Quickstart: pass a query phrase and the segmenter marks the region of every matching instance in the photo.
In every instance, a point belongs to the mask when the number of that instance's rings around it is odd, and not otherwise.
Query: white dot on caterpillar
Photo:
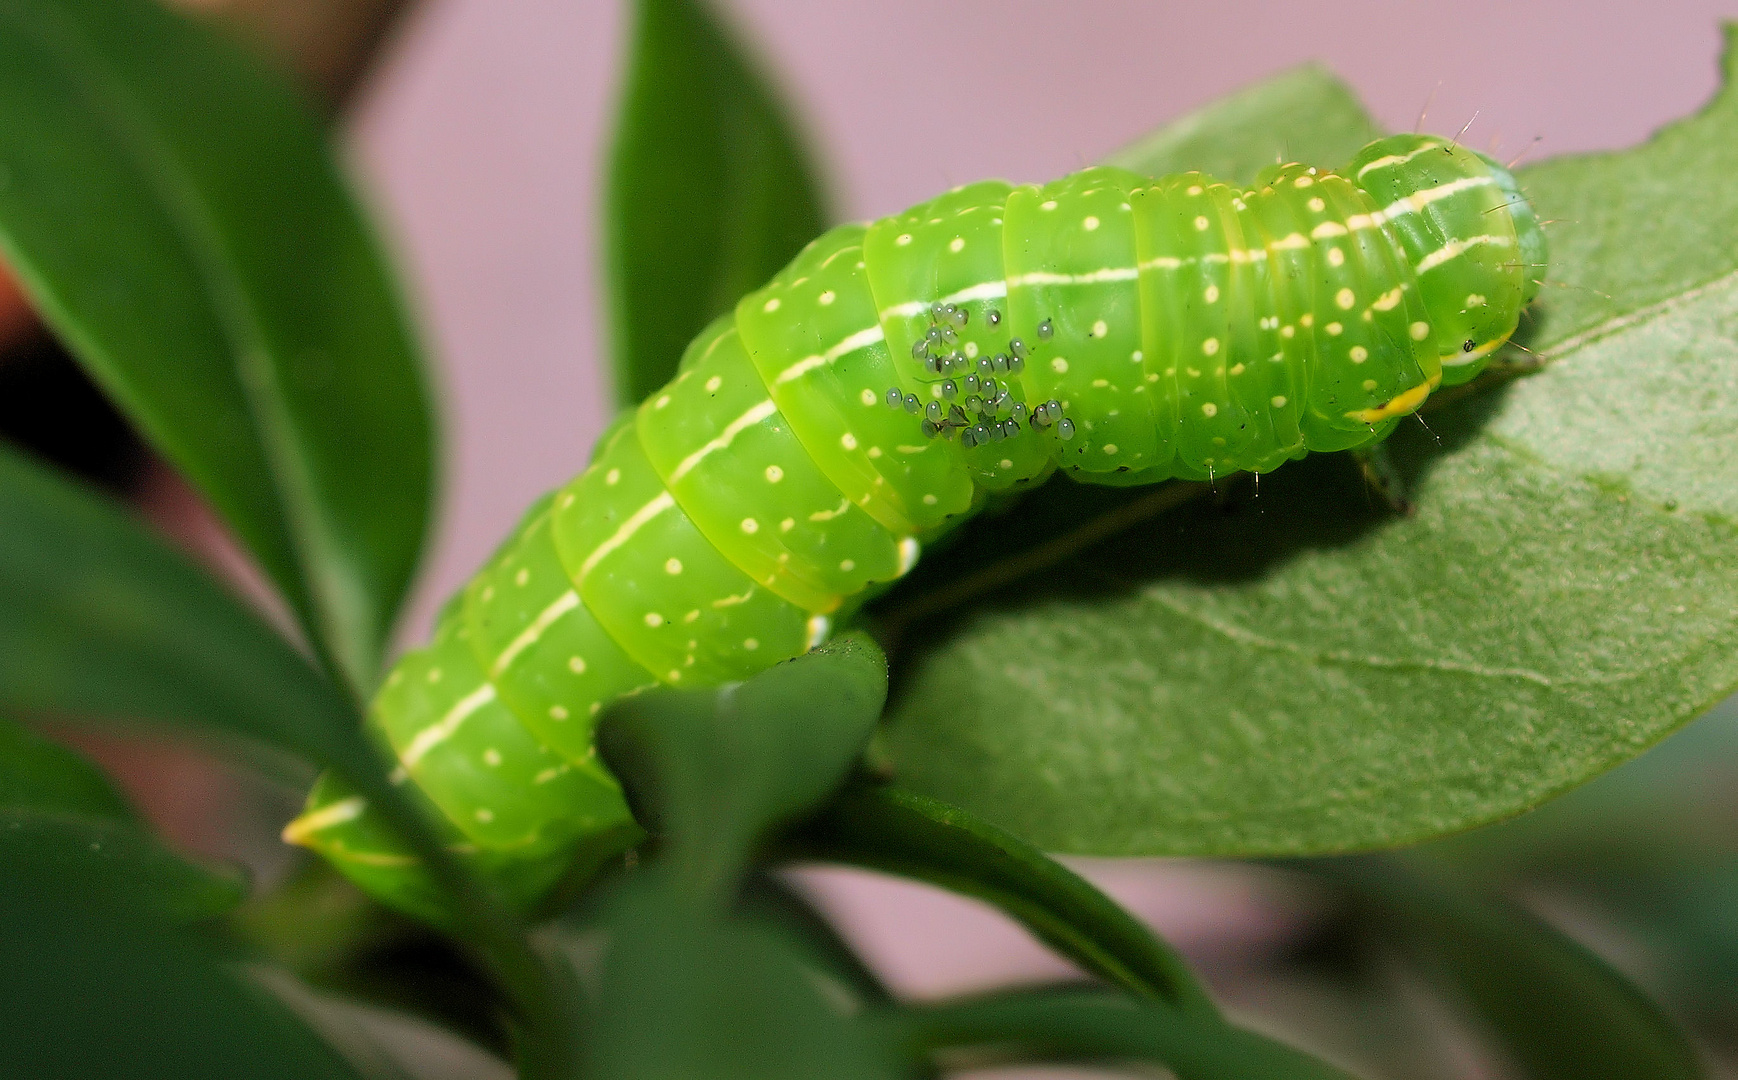
[[[1314,325],[1313,313],[1306,312],[1300,315],[1298,321],[1298,325],[1308,328]]]
[[[619,469],[613,468],[605,474],[605,484],[608,486],[614,486],[620,481],[621,474]]]
[[[1040,204],[1040,209],[1044,211],[1052,211],[1057,208],[1058,204],[1056,200],[1048,200]]]
[[[758,521],[754,517],[743,518],[740,524],[740,528],[743,533],[752,535],[758,531],[759,527]]]
[[[644,620],[647,626],[655,628],[663,625],[665,621],[662,615],[656,612],[647,612],[644,616]]]
[[[1229,375],[1236,376],[1242,374],[1245,370],[1245,366],[1243,363],[1239,363],[1229,368]]]
[[[962,349],[963,354],[969,359],[975,359],[979,353],[979,348],[976,342],[967,342]]]
[[[498,767],[502,762],[502,757],[498,749],[492,747],[486,749],[482,756],[484,763],[492,767]]]
[[[1103,446],[1103,452],[1107,455],[1115,455],[1119,448],[1114,444],[1107,444]]]
[[[1099,389],[1106,388],[1110,385],[1107,379],[1096,379],[1092,381],[1092,386]]]
[[[1137,363],[1141,363],[1145,357],[1141,350],[1136,350],[1131,353],[1131,361]]]
[[[706,381],[705,388],[708,393],[716,392],[722,386],[722,381],[721,377],[715,375]]]
[[[1208,401],[1201,406],[1201,411],[1204,416],[1210,418],[1216,416],[1218,409],[1217,404]]]
[[[558,721],[568,719],[570,714],[564,706],[558,705],[553,705],[548,711],[549,716],[553,719]]]
[[[1342,265],[1346,259],[1343,250],[1337,247],[1329,248],[1326,258],[1331,265],[1337,267]]]
[[[896,245],[901,246],[905,246],[911,243],[913,238],[911,234],[905,233],[898,236],[895,241]]]
[[[1194,220],[1194,227],[1199,231],[1204,231],[1208,229],[1209,225],[1208,219],[1204,216],[1197,216]]]
[[[1288,324],[1280,328],[1281,337],[1289,339],[1295,336],[1295,329],[1292,325]]]
[[[922,502],[926,505],[932,506],[937,504],[938,500],[936,496],[932,493],[927,493],[922,496]]]
[[[569,658],[568,663],[569,670],[575,674],[583,674],[586,669],[586,663],[584,659],[578,655],[574,655]]]
[[[1298,188],[1302,188],[1310,186],[1313,182],[1311,176],[1299,176],[1294,182],[1294,186]]]
[[[1335,300],[1338,307],[1344,310],[1350,310],[1356,303],[1356,297],[1354,292],[1349,288],[1342,288],[1336,294]]]
[[[765,478],[770,483],[778,483],[784,478],[784,472],[780,466],[775,465],[768,465],[764,471]]]
[[[1099,227],[1100,223],[1099,219],[1095,216],[1088,216],[1083,219],[1082,226],[1085,231],[1094,231]]]
[[[1217,285],[1209,284],[1204,292],[1204,298],[1207,303],[1216,303],[1220,295],[1220,291]]]
[[[884,452],[880,446],[871,446],[867,452],[867,456],[872,459],[880,458]]]
[[[856,564],[853,559],[845,559],[840,562],[839,567],[842,572],[850,572],[855,569]]]
[[[1362,346],[1353,346],[1349,351],[1350,360],[1355,364],[1363,364],[1368,358],[1368,350]]]
[[[666,407],[670,404],[671,399],[669,395],[665,394],[660,396],[654,403],[654,408],[660,410]]]
[[[1378,384],[1376,380],[1371,379],[1369,380],[1365,380],[1362,385],[1364,390],[1369,391],[1375,390]]]
[[[1190,196],[1198,196],[1202,194],[1204,190],[1202,186],[1198,185],[1192,185],[1186,189],[1186,194]]]
[[[763,306],[763,311],[770,313],[777,311],[781,305],[781,301],[778,297],[774,297],[767,300]]]
[[[493,811],[488,808],[477,808],[474,812],[474,816],[477,821],[483,823],[488,823],[493,821],[495,816]]]
[[[780,532],[790,532],[795,526],[794,519],[788,517],[780,521]]]
[[[843,448],[847,450],[855,450],[859,444],[853,433],[847,432],[841,436],[840,441]]]
[[[665,566],[666,573],[672,575],[677,575],[681,573],[683,568],[681,561],[673,557],[666,561]]]
[[[1287,403],[1287,398],[1282,395],[1276,395],[1271,399],[1271,403],[1274,408],[1283,408]]]
[[[1210,356],[1216,355],[1220,348],[1220,341],[1216,338],[1206,338],[1202,344],[1202,350],[1203,354]]]
[[[481,600],[485,603],[492,601],[496,593],[494,585],[484,587],[481,591]]]
[[[950,252],[955,253],[962,251],[965,245],[965,241],[963,237],[956,237],[948,243],[948,248]]]
[[[1063,357],[1056,357],[1051,360],[1051,366],[1054,372],[1061,373],[1067,373],[1069,366],[1067,359]]]
[[[758,649],[760,644],[756,638],[749,637],[743,640],[743,648],[748,651],[754,651]]]
[[[700,612],[697,608],[686,613],[683,618],[684,623],[691,624],[699,620]]]
[[[434,684],[439,683],[443,675],[443,670],[437,667],[429,670],[426,677],[429,684]]]
[[[1312,197],[1308,202],[1308,208],[1313,212],[1319,213],[1325,211],[1325,202],[1319,197]]]
[[[1421,321],[1410,324],[1409,331],[1411,337],[1415,340],[1421,341],[1428,337],[1430,333],[1430,326],[1426,323]]]
[[[516,574],[514,580],[516,585],[523,587],[528,583],[530,576],[529,570],[525,568],[521,568]]]
[[[831,290],[825,290],[817,297],[818,303],[822,306],[830,306],[836,298],[835,292]]]
[[[860,391],[859,398],[862,404],[866,406],[872,406],[878,403],[879,399],[872,389],[865,388]]]
[[[601,711],[603,702],[599,701],[593,701],[588,707],[588,711],[590,715],[595,716]]]
[[[1329,336],[1339,336],[1343,331],[1343,325],[1338,322],[1331,322],[1324,328]]]
[[[1092,329],[1092,336],[1101,338],[1107,335],[1108,331],[1108,326],[1105,320],[1098,320],[1094,322]]]
[[[1467,295],[1466,304],[1468,308],[1485,306],[1487,302],[1487,298],[1481,294],[1474,293]]]

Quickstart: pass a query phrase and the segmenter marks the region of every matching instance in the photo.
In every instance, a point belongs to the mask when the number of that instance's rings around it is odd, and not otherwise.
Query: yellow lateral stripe
[[[462,723],[479,709],[494,701],[496,697],[496,690],[492,683],[485,683],[480,687],[456,702],[440,720],[419,732],[400,756],[401,763],[408,769],[413,769],[428,752],[454,734]]]

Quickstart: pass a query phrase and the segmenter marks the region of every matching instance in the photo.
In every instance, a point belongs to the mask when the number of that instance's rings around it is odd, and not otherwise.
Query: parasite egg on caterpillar
[[[430,645],[406,654],[373,703],[369,720],[400,762],[395,778],[427,805],[454,852],[526,905],[551,888],[581,848],[629,834],[627,805],[594,751],[591,726],[608,703],[655,686],[707,687],[741,679],[816,646],[875,588],[910,571],[925,544],[968,519],[988,494],[1037,484],[1059,469],[1078,481],[1118,486],[1269,471],[1306,453],[1354,448],[1381,440],[1437,388],[1473,379],[1534,299],[1547,251],[1538,219],[1507,169],[1449,139],[1408,134],[1371,142],[1341,171],[1281,163],[1240,188],[1196,172],[1157,178],[1096,166],[1044,185],[968,184],[898,216],[832,229],[688,345],[675,378],[603,435],[587,470],[529,511],[514,534],[440,616]],[[328,775],[284,836],[320,852],[379,899],[431,920],[446,918],[430,875],[356,793]]]

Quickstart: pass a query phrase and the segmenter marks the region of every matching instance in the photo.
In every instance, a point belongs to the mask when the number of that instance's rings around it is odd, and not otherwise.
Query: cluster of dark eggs
[[[1063,417],[1061,403],[1052,399],[1029,410],[1024,402],[1014,400],[1006,376],[1023,373],[1031,350],[1019,337],[1010,340],[1007,352],[970,358],[958,347],[959,331],[969,323],[969,310],[956,305],[937,303],[930,308],[930,328],[913,344],[912,358],[923,360],[927,374],[948,376],[940,385],[940,398],[923,403],[916,394],[903,393],[895,386],[884,396],[888,407],[924,416],[921,427],[926,436],[950,439],[958,432],[963,446],[972,447],[1015,437],[1026,423],[1041,431],[1055,424],[1057,435],[1066,441],[1074,436],[1074,422]],[[986,316],[990,328],[998,327],[1003,316],[992,308]],[[1039,337],[1047,340],[1051,333],[1051,323],[1047,319],[1039,328]]]

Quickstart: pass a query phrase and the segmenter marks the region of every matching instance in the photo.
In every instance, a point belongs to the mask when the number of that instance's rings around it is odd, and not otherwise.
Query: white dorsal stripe
[[[1474,188],[1489,186],[1495,183],[1494,177],[1486,175],[1460,178],[1451,182],[1415,192],[1392,203],[1380,211],[1383,221],[1391,221],[1402,216],[1420,211],[1430,204]]]
[[[933,303],[955,304],[1006,297],[1007,286],[1004,280],[992,280],[968,287],[950,295],[941,297],[934,301],[916,300],[894,305],[879,312],[879,317],[884,320],[891,318],[910,317],[927,311]]]
[[[366,800],[360,795],[345,798],[300,817],[290,823],[283,831],[283,840],[297,845],[305,838],[319,831],[354,820],[366,810]]]
[[[754,405],[728,424],[719,434],[685,457],[671,473],[667,483],[674,485],[696,467],[709,455],[730,445],[734,438],[744,430],[768,418],[777,411],[777,407],[769,398]]]
[[[453,735],[468,717],[495,700],[497,691],[492,683],[486,683],[455,703],[440,720],[417,733],[409,745],[400,755],[400,762],[408,769],[413,769],[427,753]]]
[[[1042,286],[1063,286],[1137,280],[1139,272],[1137,266],[1123,267],[1110,267],[1088,272],[1072,274],[1036,271],[1015,276],[1009,280],[1009,285],[1017,287]]]
[[[1428,142],[1405,154],[1390,155],[1371,161],[1360,168],[1356,176],[1361,180],[1366,173],[1379,169],[1389,168],[1407,163],[1419,155],[1429,151],[1441,148],[1443,144],[1436,142]]]
[[[664,511],[674,507],[674,501],[669,492],[665,491],[643,506],[627,519],[614,534],[597,547],[583,562],[578,575],[578,582],[583,582],[587,575],[604,558],[627,542],[643,525]]]
[[[1483,234],[1477,236],[1452,240],[1437,250],[1425,256],[1415,267],[1415,273],[1421,274],[1458,257],[1470,248],[1478,245],[1511,246],[1513,242],[1511,238],[1497,235]]]
[[[507,647],[496,659],[490,669],[491,679],[503,674],[521,653],[535,643],[550,626],[568,612],[578,607],[580,602],[576,591],[569,589],[544,609]]]
[[[828,365],[845,355],[883,340],[884,336],[879,324],[851,334],[822,353],[809,356],[781,371],[774,380],[774,385],[780,385],[794,380],[821,366]]]

